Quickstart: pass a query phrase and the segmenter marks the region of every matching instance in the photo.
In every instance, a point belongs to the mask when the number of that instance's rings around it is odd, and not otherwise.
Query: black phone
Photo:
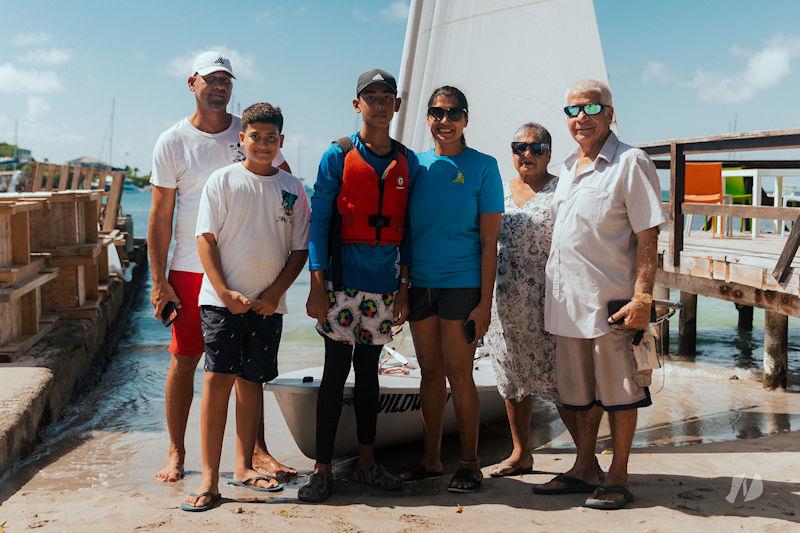
[[[170,301],[162,308],[161,317],[162,324],[166,327],[170,327],[178,315],[178,310],[177,310],[174,302]]]
[[[464,330],[465,338],[468,344],[472,344],[475,340],[476,334],[476,326],[474,320],[469,320],[464,323]]]

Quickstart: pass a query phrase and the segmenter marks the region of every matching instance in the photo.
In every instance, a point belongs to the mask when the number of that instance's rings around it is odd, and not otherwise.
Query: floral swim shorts
[[[390,292],[382,294],[367,292],[346,288],[341,291],[334,291],[329,288],[327,292],[331,305],[325,320],[322,325],[317,324],[316,328],[319,333],[333,340],[349,344],[380,345],[386,344],[392,340],[393,311],[395,294]]]

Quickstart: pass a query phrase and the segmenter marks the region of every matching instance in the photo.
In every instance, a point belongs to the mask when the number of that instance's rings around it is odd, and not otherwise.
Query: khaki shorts
[[[556,336],[555,365],[557,383],[559,395],[563,407],[573,410],[586,410],[598,404],[606,411],[633,409],[652,405],[648,388],[650,384],[652,371],[638,371],[633,353],[632,340],[635,332],[615,330],[597,338],[586,339]]]

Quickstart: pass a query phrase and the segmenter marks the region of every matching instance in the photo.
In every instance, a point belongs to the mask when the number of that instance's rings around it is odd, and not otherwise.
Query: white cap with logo
[[[217,51],[207,51],[200,54],[194,61],[192,68],[192,74],[196,73],[203,76],[220,71],[226,72],[235,78],[229,58],[222,53]]]

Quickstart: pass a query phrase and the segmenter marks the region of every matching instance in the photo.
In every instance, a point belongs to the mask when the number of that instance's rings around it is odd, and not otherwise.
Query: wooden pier
[[[0,361],[10,361],[22,355],[52,327],[59,318],[96,320],[101,302],[115,276],[109,269],[109,254],[118,254],[123,262],[133,238],[120,229],[119,210],[125,174],[98,169],[34,163],[16,192],[0,193]],[[109,187],[106,191],[106,176],[111,176]]]
[[[760,204],[762,190],[752,190],[755,205],[732,205],[724,200],[716,204],[685,203],[687,155],[794,149],[800,148],[800,129],[794,129],[671,140],[640,145],[653,159],[659,169],[670,169],[670,198],[664,205],[668,213],[669,229],[662,232],[659,242],[659,267],[657,275],[657,292],[663,293],[665,287],[680,289],[682,303],[678,351],[683,355],[694,355],[696,328],[696,295],[702,295],[734,302],[740,310],[739,327],[752,327],[752,307],[766,309],[763,385],[769,388],[787,387],[787,360],[788,316],[800,317],[800,261],[796,256],[800,238],[800,207],[765,206]],[[780,203],[782,182],[780,168],[795,174],[800,167],[800,160],[754,159],[731,160],[728,155],[722,165],[738,169],[769,169],[777,176],[775,202]],[[743,219],[777,221],[774,234],[734,232],[725,234],[725,219],[735,218]],[[699,215],[719,218],[720,236],[702,230],[686,235],[684,215]],[[785,222],[793,224],[791,232],[785,237],[781,228]],[[760,183],[754,182],[753,189],[760,188]]]

